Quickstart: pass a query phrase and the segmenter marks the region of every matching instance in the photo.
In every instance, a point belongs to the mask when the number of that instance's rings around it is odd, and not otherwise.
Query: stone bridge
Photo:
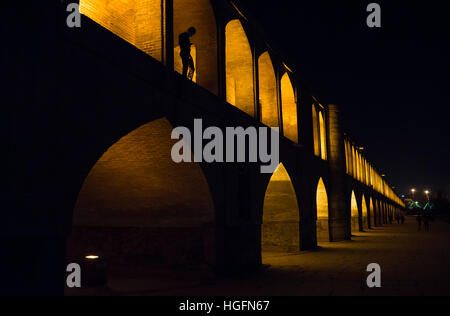
[[[293,252],[313,249],[322,243],[350,240],[354,233],[391,223],[393,216],[404,208],[403,203],[364,154],[363,148],[344,133],[341,117],[346,108],[323,102],[284,61],[282,55],[266,42],[260,27],[230,0],[80,0],[81,28],[67,28],[66,23],[68,1],[33,2],[25,12],[13,4],[7,5],[2,67],[7,75],[6,98],[9,104],[2,126],[7,137],[6,178],[1,197],[4,204],[2,237],[7,253],[17,259],[9,264],[17,271],[31,271],[25,276],[18,272],[10,276],[18,290],[25,288],[32,292],[62,293],[65,263],[80,259],[87,254],[98,254],[120,265],[172,265],[207,263],[218,272],[231,274],[258,268],[263,263],[262,252]],[[208,163],[175,164],[171,158],[173,127],[183,126],[193,130],[194,119],[202,119],[204,127],[278,127],[280,132],[280,164],[273,175],[261,174],[259,163]],[[192,50],[196,71],[193,82],[182,77],[177,36],[191,26],[197,27]],[[20,13],[23,20],[12,19]]]

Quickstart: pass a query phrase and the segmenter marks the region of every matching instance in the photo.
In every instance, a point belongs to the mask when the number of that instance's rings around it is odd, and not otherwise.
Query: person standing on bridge
[[[193,59],[191,55],[191,48],[192,44],[190,38],[196,34],[196,30],[194,27],[190,27],[187,32],[180,34],[179,38],[180,52],[180,56],[182,60],[183,66],[182,77],[186,77],[190,80],[192,80],[195,72],[195,67]]]

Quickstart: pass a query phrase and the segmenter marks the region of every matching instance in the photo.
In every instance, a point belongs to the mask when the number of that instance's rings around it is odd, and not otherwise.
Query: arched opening
[[[360,231],[359,222],[359,211],[357,202],[356,198],[355,193],[356,192],[352,191],[351,200],[351,229],[352,233],[358,232]]]
[[[283,164],[280,164],[275,172],[272,176],[268,185],[265,196],[263,210],[262,241],[262,248],[263,252],[295,252],[300,250],[299,225],[299,209],[296,194],[290,178]]]
[[[370,227],[372,228],[376,226],[375,218],[375,210],[372,197],[371,199],[370,197],[369,207],[370,215]]]
[[[356,149],[355,152],[356,162],[357,174],[356,179],[359,181],[361,178],[360,161],[359,153]]]
[[[387,205],[384,201],[383,204],[383,218],[384,224],[388,224],[387,213]]]
[[[345,145],[345,150],[346,166],[346,173],[349,175],[351,175],[350,160],[349,156],[348,141],[346,140],[344,141]]]
[[[363,194],[362,199],[362,221],[363,229],[365,228],[369,228],[368,219],[368,211],[365,197]]]
[[[266,125],[270,127],[279,127],[278,103],[277,102],[277,86],[275,73],[273,64],[270,56],[267,51],[260,56],[258,61],[259,69],[259,100],[261,112],[261,122]]]
[[[181,64],[181,58],[179,54],[179,36],[191,27],[196,27],[196,33],[191,39],[192,44],[195,46],[196,62],[195,66],[196,70],[196,83],[217,95],[218,91],[217,32],[217,26],[214,12],[209,0],[173,0],[173,33],[175,50],[174,54],[175,60],[175,65]],[[181,72],[178,65],[177,71]]]
[[[314,144],[314,152],[315,156],[320,157],[320,136],[319,129],[318,112],[314,103],[312,106],[313,130]]]
[[[320,111],[319,114],[319,125],[320,139],[320,143],[321,151],[320,149],[322,159],[325,160],[327,159],[327,152],[326,135],[325,120],[322,111]]]
[[[80,12],[110,31],[138,48],[159,61],[162,61],[162,44],[163,40],[162,31],[162,27],[164,18],[161,0],[104,0],[100,1],[94,0],[80,0]]]
[[[226,82],[227,102],[235,106],[243,111],[253,117],[255,115],[254,98],[253,58],[252,51],[248,39],[240,21],[238,20],[232,20],[227,24],[225,32],[226,38]]]
[[[381,202],[379,201],[378,200],[376,205],[377,209],[377,222],[380,227],[381,225],[382,227],[383,223],[382,217],[383,219],[382,213],[383,211],[381,207]]]
[[[298,143],[298,129],[297,106],[294,90],[292,83],[289,77],[288,72],[282,77],[281,84],[281,92],[282,108],[283,130],[284,136],[296,143]]]
[[[173,128],[166,119],[161,119],[142,126],[124,137],[108,149],[91,170],[84,183],[78,197],[73,219],[73,231],[68,243],[68,259],[78,263],[87,255],[98,255],[106,261],[108,266],[109,281],[114,283],[117,279],[130,280],[140,279],[141,285],[153,288],[159,281],[161,269],[170,269],[174,267],[207,267],[214,264],[214,234],[215,212],[208,184],[199,165],[195,164],[175,164],[171,158],[171,150],[176,141],[170,139]],[[133,287],[127,283],[127,290]]]
[[[318,243],[325,242],[330,242],[329,222],[329,218],[328,199],[327,191],[322,178],[320,178],[317,188],[316,195],[317,219],[316,227],[317,235],[317,239]]]

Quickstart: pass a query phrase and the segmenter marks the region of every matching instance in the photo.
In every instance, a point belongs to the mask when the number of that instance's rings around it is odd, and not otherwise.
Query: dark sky
[[[310,86],[329,102],[340,104],[343,110],[346,132],[365,148],[368,157],[380,171],[386,173],[388,181],[402,194],[412,188],[450,191],[449,143],[448,138],[450,87],[449,83],[450,65],[450,29],[444,1],[433,0],[416,2],[399,0],[377,1],[382,7],[382,29],[371,29],[367,27],[367,5],[373,1],[354,0],[350,1],[315,0],[306,1],[280,0],[275,1],[257,0],[240,0],[241,5],[258,20],[269,37],[270,43],[283,53],[288,62]]]

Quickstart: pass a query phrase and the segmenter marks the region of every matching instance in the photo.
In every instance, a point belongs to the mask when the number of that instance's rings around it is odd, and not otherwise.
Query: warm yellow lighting
[[[428,191],[425,191],[425,194],[428,195],[430,194],[430,191],[426,190]]]
[[[320,178],[317,188],[316,200],[317,206],[317,217],[320,218],[324,218],[328,219],[329,216],[328,211],[328,198],[326,188],[325,186],[322,178]]]
[[[411,192],[414,193],[416,192],[416,189],[411,189]]]
[[[292,69],[288,66],[287,67],[286,63],[283,62],[283,65],[286,69],[287,70],[291,73],[293,73]]]
[[[374,204],[372,198],[370,198],[369,205],[370,216],[371,220],[370,219],[371,226],[375,226],[375,211]]]
[[[322,178],[320,178],[317,188],[316,195],[317,220],[316,224],[317,240],[319,242],[330,242],[329,229],[329,219],[328,198],[326,188]]]
[[[92,260],[98,260],[99,258],[99,256],[93,255],[89,255],[85,257],[85,259]]]
[[[214,222],[214,209],[209,187],[201,169],[197,164],[176,164],[171,157],[171,149],[177,141],[170,138],[171,132],[174,128],[167,119],[160,119],[149,123],[145,124],[122,138],[107,150],[91,170],[83,185],[77,203],[74,216],[74,222],[75,226],[90,227],[180,227],[184,226],[197,227]],[[184,210],[175,216],[173,210]]]
[[[362,220],[363,228],[368,228],[368,210],[365,197],[363,194],[362,201]]]
[[[272,251],[298,250],[300,242],[299,233],[299,209],[296,194],[290,178],[283,164],[280,164],[271,179],[266,191],[263,208],[262,243],[263,250]]]
[[[358,207],[356,197],[354,191],[352,191],[351,202],[351,216],[354,217],[358,217],[359,215]]]
[[[163,18],[161,0],[124,0],[120,1],[114,0],[104,0],[100,1],[94,0],[80,0],[80,12],[110,31],[143,51],[158,60],[162,62],[162,22]]]
[[[319,127],[317,110],[315,104],[313,104],[312,107],[313,130],[314,146],[314,154],[318,157],[320,157],[320,146],[319,137],[320,139],[319,132]]]
[[[268,52],[264,52],[259,58],[258,65],[259,63],[259,99],[261,111],[261,122],[270,127],[279,127],[279,120],[276,88],[277,88],[275,73],[272,61],[270,56]]]
[[[173,0],[173,34],[174,46],[178,46],[179,39],[179,35],[185,32],[191,27],[196,27],[196,33],[191,39],[192,44],[196,47],[196,82],[201,86],[213,93],[217,95],[218,91],[217,34],[217,26],[214,12],[210,0]],[[182,58],[178,55],[174,55],[175,61]],[[148,2],[153,0],[144,0]]]
[[[174,62],[174,70],[180,74],[182,74],[183,70],[183,65],[182,61],[180,57],[180,46],[176,46],[174,50],[174,57],[175,55]],[[195,45],[191,45],[191,56],[193,60],[194,64],[194,67],[197,67],[197,49]],[[197,69],[196,69],[192,78],[192,81],[196,83],[197,81]]]
[[[295,98],[294,89],[291,81],[287,73],[282,77],[281,84],[281,90],[282,110],[283,126],[283,130],[284,136],[296,143],[298,142],[298,133],[297,110],[297,104]]]
[[[253,117],[255,110],[254,103],[253,67],[253,61],[252,52],[245,32],[240,21],[238,20],[233,20],[227,24],[225,33],[226,35],[226,80],[227,102],[235,106]]]
[[[328,159],[327,158],[327,154],[326,135],[325,120],[323,114],[321,110],[319,113],[319,128],[320,136],[321,154],[321,158],[324,160]]]
[[[355,193],[356,192],[352,191],[351,200],[351,228],[352,232],[356,232],[359,231],[359,213],[358,206],[356,198]]]

